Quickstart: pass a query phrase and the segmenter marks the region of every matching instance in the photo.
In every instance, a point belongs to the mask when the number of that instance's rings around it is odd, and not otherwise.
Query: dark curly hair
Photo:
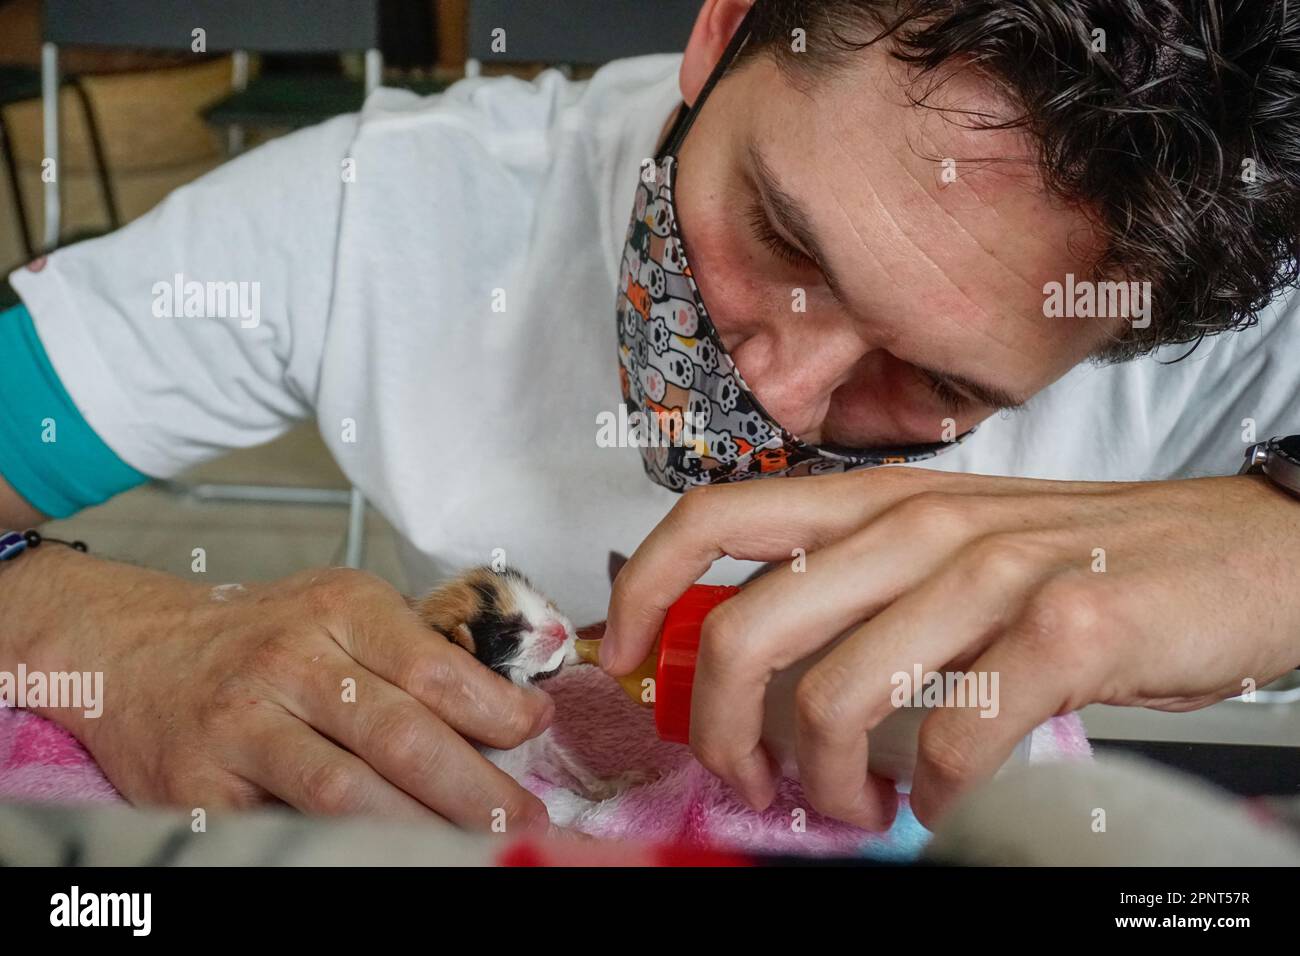
[[[1259,311],[1281,290],[1296,283],[1300,233],[1300,0],[756,0],[752,40],[737,63],[768,54],[790,78],[806,80],[847,66],[857,51],[882,40],[892,40],[892,55],[917,69],[912,101],[922,107],[945,65],[969,65],[991,78],[1016,103],[1017,117],[975,121],[989,128],[1023,128],[1035,138],[1046,187],[1095,218],[1107,239],[1107,250],[1095,267],[1098,276],[1152,282],[1152,324],[1128,332],[1095,358],[1121,362],[1165,344],[1199,342],[1204,336],[1252,326]],[[790,39],[796,27],[806,31],[807,53],[793,53]],[[1094,51],[1095,29],[1104,31],[1105,51]]]

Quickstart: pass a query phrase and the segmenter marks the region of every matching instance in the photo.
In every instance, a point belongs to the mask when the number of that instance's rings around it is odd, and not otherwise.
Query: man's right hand
[[[0,573],[0,619],[12,622],[0,639],[0,670],[25,662],[28,670],[104,672],[104,713],[92,720],[79,710],[47,709],[39,712],[76,733],[120,791],[131,801],[207,808],[240,807],[277,800],[311,813],[441,817],[466,828],[485,830],[503,818],[508,831],[548,825],[544,804],[481,756],[470,741],[507,749],[542,732],[553,718],[553,702],[542,692],[513,685],[422,624],[397,590],[370,574],[343,569],[311,570],[274,583],[214,588],[48,545],[24,555]]]

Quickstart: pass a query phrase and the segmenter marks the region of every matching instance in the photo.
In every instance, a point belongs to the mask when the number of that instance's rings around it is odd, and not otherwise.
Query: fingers
[[[747,560],[768,561],[790,559],[792,547],[813,549],[850,529],[855,516],[870,507],[870,498],[857,492],[856,475],[832,475],[700,488],[689,491],[635,551],[614,582],[601,658],[602,667],[616,675],[627,673],[646,657],[669,606],[722,555]]]
[[[757,810],[765,809],[774,799],[779,770],[761,745],[765,690],[773,669],[764,663],[761,653],[750,653],[746,647],[745,611],[730,607],[734,599],[713,609],[703,623],[693,690],[689,731],[691,750],[703,765],[731,785],[748,805]]]
[[[459,825],[484,830],[503,821],[517,826],[548,825],[544,804],[484,758],[462,734],[503,750],[541,732],[553,716],[553,702],[543,692],[513,686],[422,623],[397,591],[375,577],[336,569],[303,578],[301,598],[315,624],[319,647],[299,641],[271,642],[256,652],[254,664],[265,671],[288,720],[316,730],[341,746],[297,732],[303,749],[281,767],[269,756],[289,749],[270,737],[254,748],[256,765],[247,776],[285,801],[325,812],[369,812],[369,806],[426,805]]]
[[[801,692],[800,772],[820,811],[877,827],[887,811],[877,787],[867,784],[868,729],[889,712],[889,676],[919,660],[937,669],[959,654],[974,654],[996,629],[995,621],[1034,580],[1018,556],[975,550],[939,586],[926,588],[924,582],[952,562],[957,553],[986,538],[1005,545],[1013,531],[1047,530],[1070,491],[1104,495],[1112,486],[1007,479],[898,468],[778,482],[710,487],[689,492],[634,553],[614,584],[601,664],[614,674],[626,673],[645,658],[669,606],[722,555],[765,561],[788,559],[796,547],[809,555],[804,575],[774,571],[714,610],[704,624],[692,702],[691,745],[699,760],[738,789],[750,805],[765,807],[775,789],[774,773],[761,744],[764,690],[773,674],[820,647],[856,622],[877,614],[894,635],[887,644],[868,639],[880,660],[855,663],[843,656],[823,662]],[[903,649],[919,635],[937,643],[922,655],[913,647],[902,661]],[[853,685],[856,680],[868,681],[866,695]],[[1051,567],[1049,557],[1033,568]]]
[[[689,491],[635,551],[614,582],[605,639],[601,649],[601,664],[610,674],[623,675],[635,668],[648,654],[668,608],[723,555],[745,560],[772,561],[791,559],[794,547],[810,552],[841,538],[910,497],[929,490],[955,495],[981,494],[996,497],[1062,487],[1069,483],[1039,482],[974,475],[952,475],[927,469],[891,467],[840,474],[703,487]]]
[[[748,804],[761,809],[769,804],[775,792],[775,776],[759,743],[764,719],[765,691],[774,675],[813,655],[852,624],[873,612],[885,595],[894,593],[927,566],[929,553],[918,538],[904,536],[895,550],[869,546],[877,535],[867,531],[813,554],[802,574],[784,570],[769,573],[711,612],[704,622],[692,696],[690,747],[704,765],[734,787]],[[858,799],[842,808],[847,818],[866,826],[878,825],[883,809],[874,801],[875,789],[865,789],[865,770],[856,780]],[[860,750],[860,764],[865,768],[867,740],[863,731],[854,744],[840,742]]]
[[[407,693],[372,674],[340,653],[339,660],[320,661],[310,673],[301,699],[292,704],[297,717],[345,747],[398,788],[462,827],[484,830],[503,819],[508,827],[545,826],[548,820],[544,804],[483,757],[471,744]]]
[[[841,642],[802,679],[797,694],[797,729],[800,776],[812,804],[825,814],[869,825],[873,809],[861,786],[869,765],[869,734],[899,706],[911,706],[914,675],[943,671],[957,658],[974,658],[1018,613],[1032,589],[1055,569],[1048,556],[1031,549],[1012,550],[1006,535],[991,535],[964,549],[958,556]],[[978,694],[973,700],[944,703],[978,705]]]
[[[808,554],[798,571],[789,566],[766,573],[726,603],[729,626],[744,635],[744,657],[759,658],[776,671],[810,654],[853,625],[871,617],[936,572],[964,547],[995,530],[1021,521],[1016,512],[999,501],[976,496],[921,495],[824,548]]]
[[[331,816],[372,815],[414,819],[436,818],[436,814],[404,792],[386,781],[362,760],[338,747],[292,715],[277,709],[269,714],[259,727],[251,731],[245,745],[240,747],[235,757],[240,775],[284,802],[304,812]]]
[[[1039,584],[1005,631],[972,664],[972,672],[986,677],[995,707],[991,710],[946,710],[931,716],[922,729],[912,800],[919,820],[935,822],[966,789],[995,773],[1025,734],[1053,715],[1073,711],[1087,703],[1108,698],[1103,688],[1115,684],[1115,675],[1129,670],[1125,652],[1137,643],[1085,575],[1068,569]]]
[[[371,672],[407,692],[460,734],[495,748],[510,749],[542,732],[554,717],[554,704],[550,696],[539,690],[517,686],[476,661],[471,655],[422,623],[394,591],[393,601],[368,617],[353,615],[334,635],[345,651]]]
[[[972,665],[972,672],[985,675],[998,686],[996,716],[984,716],[989,712],[973,707],[937,709],[930,714],[922,725],[910,800],[914,814],[923,825],[933,828],[960,796],[979,783],[993,776],[1011,755],[1017,744],[1039,724],[1068,708],[1065,703],[1076,676],[1069,675],[1056,664],[1027,653],[1024,644],[1013,638],[996,643]]]
[[[751,805],[765,807],[775,789],[758,743],[762,731],[764,691],[774,674],[808,658],[857,622],[870,617],[900,594],[913,589],[992,522],[1012,523],[1016,516],[995,498],[982,508],[972,507],[970,496],[921,496],[894,509],[860,531],[810,555],[801,574],[787,569],[769,573],[717,608],[705,620],[692,700],[691,744],[699,760],[738,790]],[[869,679],[874,672],[839,663],[846,655],[840,654],[817,671],[823,676],[809,687],[820,690],[806,704],[818,711],[817,719],[806,721],[807,748],[819,758],[811,769],[814,790],[821,789],[820,811],[870,827],[878,826],[883,812],[875,788],[865,787],[867,755],[865,712],[853,724],[838,719],[839,693],[855,693],[851,688],[832,688],[825,675],[835,670],[841,683]],[[946,608],[952,592],[946,585],[920,606]],[[876,681],[877,701],[889,705],[887,674]],[[933,627],[934,634],[953,634],[942,621]],[[911,639],[917,629],[902,628],[899,640]]]

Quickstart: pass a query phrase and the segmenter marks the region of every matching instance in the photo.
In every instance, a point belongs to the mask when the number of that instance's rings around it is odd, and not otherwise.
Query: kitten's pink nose
[[[540,643],[548,654],[564,644],[568,636],[565,626],[560,621],[550,620],[539,629],[539,637]]]

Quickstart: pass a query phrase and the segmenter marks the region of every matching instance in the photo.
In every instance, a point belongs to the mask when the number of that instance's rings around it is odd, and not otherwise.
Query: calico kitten
[[[555,675],[564,666],[578,661],[574,645],[576,633],[568,618],[518,571],[508,566],[499,571],[485,566],[472,568],[440,586],[415,603],[415,609],[425,623],[468,651],[492,670],[518,685],[534,683]]]
[[[444,583],[411,605],[426,624],[476,657],[484,665],[521,687],[554,676],[564,667],[580,662],[575,649],[576,631],[567,617],[520,572],[507,566],[500,571],[482,565],[471,569]],[[592,800],[606,799],[642,777],[632,772],[607,780],[598,778],[576,759],[549,730],[508,751],[479,747],[488,760],[521,783],[530,771],[554,780],[545,770],[557,769],[577,782],[576,792]]]

